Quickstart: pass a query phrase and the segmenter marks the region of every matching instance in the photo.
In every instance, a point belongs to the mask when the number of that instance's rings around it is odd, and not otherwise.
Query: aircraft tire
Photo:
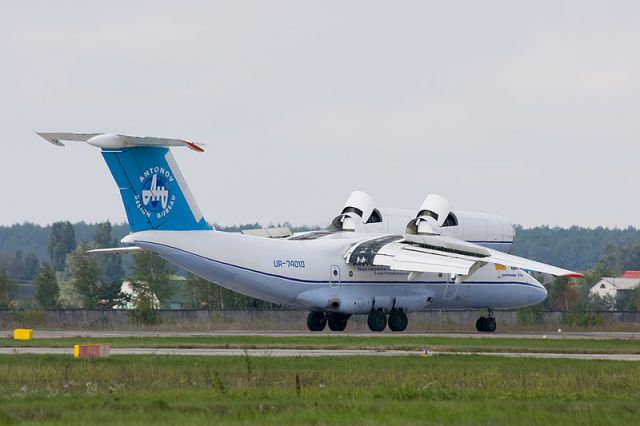
[[[485,331],[488,332],[495,332],[497,325],[495,319],[496,318],[490,317],[485,319]]]
[[[310,331],[318,332],[324,330],[327,323],[327,319],[325,314],[326,313],[322,312],[310,311],[307,317],[307,326]]]
[[[497,325],[494,317],[481,317],[477,320],[476,324],[476,328],[478,332],[495,332]]]
[[[407,327],[408,323],[408,318],[404,310],[399,309],[395,309],[391,311],[388,317],[388,326],[391,331],[398,332],[404,331]]]
[[[375,311],[371,311],[368,317],[368,325],[370,330],[375,332],[379,332],[383,331],[386,327],[387,323],[387,319],[385,314],[380,309]]]
[[[330,330],[340,332],[345,330],[350,316],[345,314],[337,313],[333,313],[328,316],[327,322]]]

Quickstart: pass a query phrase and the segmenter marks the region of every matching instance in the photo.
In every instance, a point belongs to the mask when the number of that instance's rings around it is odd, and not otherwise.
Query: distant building
[[[605,298],[611,298],[615,299],[619,296],[619,292],[632,291],[640,286],[640,271],[626,271],[622,277],[615,278],[611,277],[604,277],[590,288],[589,294]]]
[[[173,288],[173,292],[170,298],[160,305],[159,301],[154,297],[155,301],[154,304],[156,308],[163,309],[177,310],[189,308],[193,305],[188,296],[186,289],[186,278],[178,275],[172,275],[169,280],[169,285]],[[122,294],[123,293],[130,296],[135,297],[136,293],[132,287],[130,281],[124,281],[121,287]],[[115,309],[135,309],[135,303],[129,302],[122,306],[114,306]]]
[[[640,271],[625,271],[621,278],[631,278],[640,279]]]

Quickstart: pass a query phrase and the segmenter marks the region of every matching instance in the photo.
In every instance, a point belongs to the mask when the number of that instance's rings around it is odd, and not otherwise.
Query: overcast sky
[[[494,212],[522,225],[640,226],[640,1],[550,1],[521,2],[333,1],[215,1],[3,2],[0,6],[0,160],[1,170],[0,223],[126,220],[118,191],[97,149],[76,143],[60,149],[38,138],[33,131],[111,132],[144,136],[176,137],[207,143],[204,155],[180,148],[174,153],[207,220],[223,224],[290,221],[295,224],[325,224],[338,213],[352,189],[368,191],[380,206],[417,209],[428,193],[439,193],[450,200],[454,209]]]

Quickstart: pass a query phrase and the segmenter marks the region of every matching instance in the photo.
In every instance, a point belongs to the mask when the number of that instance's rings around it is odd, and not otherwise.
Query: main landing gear
[[[330,330],[335,331],[343,331],[345,330],[349,319],[351,315],[336,312],[332,313],[317,312],[313,311],[307,315],[307,326],[310,331],[323,331],[327,324],[328,324]]]
[[[496,321],[493,315],[493,312],[490,308],[488,311],[488,316],[479,318],[476,323],[476,328],[478,332],[495,332],[496,328]]]
[[[407,327],[408,323],[408,317],[404,310],[400,309],[394,309],[390,311],[388,315],[381,309],[373,310],[369,313],[367,322],[370,330],[376,332],[381,332],[388,326],[391,331],[396,332],[404,331]],[[327,325],[331,331],[343,331],[347,328],[348,321],[351,315],[337,312],[328,312],[330,313],[311,311],[307,317],[307,326],[310,331],[319,332],[324,330]]]
[[[390,330],[396,332],[405,330],[408,324],[408,318],[403,309],[394,309],[389,313],[388,318],[381,309],[371,311],[368,317],[368,324],[370,331],[379,332],[383,331],[388,324]]]
[[[339,313],[329,313],[328,316],[328,323],[330,330],[335,331],[344,331],[346,328],[349,319],[351,315]]]
[[[327,323],[327,319],[324,312],[320,312],[310,311],[307,317],[307,326],[310,331],[323,331]]]

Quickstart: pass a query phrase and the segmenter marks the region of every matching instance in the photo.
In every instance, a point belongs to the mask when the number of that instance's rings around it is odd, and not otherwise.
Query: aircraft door
[[[330,276],[329,281],[331,289],[332,288],[337,288],[340,283],[340,267],[337,265],[332,265],[330,268]]]

